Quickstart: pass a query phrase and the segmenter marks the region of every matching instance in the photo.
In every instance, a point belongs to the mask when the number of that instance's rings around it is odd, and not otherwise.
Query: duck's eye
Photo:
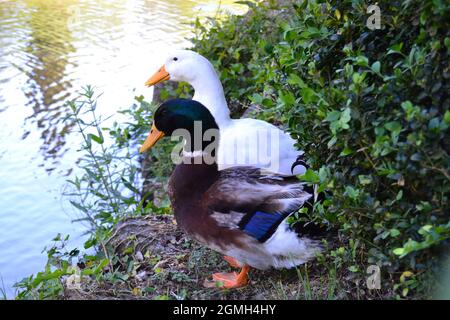
[[[173,58],[174,61],[178,61],[178,58],[176,57]]]

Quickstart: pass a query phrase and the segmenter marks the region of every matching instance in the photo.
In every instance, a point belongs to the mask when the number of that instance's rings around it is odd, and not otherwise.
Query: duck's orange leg
[[[228,273],[216,273],[212,275],[213,280],[216,284],[216,286],[223,288],[229,289],[242,287],[248,284],[248,273],[250,269],[249,265],[244,265],[238,275],[236,272]]]
[[[232,257],[228,256],[224,256],[224,260],[228,262],[230,266],[237,268],[241,268],[243,265],[238,262],[237,260]]]

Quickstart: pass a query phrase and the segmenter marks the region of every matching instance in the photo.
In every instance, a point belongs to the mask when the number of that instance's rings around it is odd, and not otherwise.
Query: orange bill
[[[158,83],[166,81],[170,79],[170,75],[169,74],[166,70],[164,64],[155,74],[146,81],[145,86],[149,87],[154,85]]]
[[[155,143],[163,137],[164,137],[165,134],[157,129],[153,122],[151,129],[151,130],[148,136],[141,147],[139,151],[141,153],[142,153],[148,150],[153,147]]]

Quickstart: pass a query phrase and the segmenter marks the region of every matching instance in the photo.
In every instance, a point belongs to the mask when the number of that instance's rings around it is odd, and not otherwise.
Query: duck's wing
[[[292,177],[285,177],[271,173],[265,173],[259,169],[247,167],[236,167],[220,171],[220,177],[205,193],[203,200],[212,217],[220,226],[233,229],[237,228],[261,242],[265,241],[270,238],[282,221],[291,214],[295,212],[313,198],[312,188]]]

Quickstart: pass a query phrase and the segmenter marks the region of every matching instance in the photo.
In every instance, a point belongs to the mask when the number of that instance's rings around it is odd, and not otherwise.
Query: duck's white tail
[[[267,252],[271,253],[273,260],[273,267],[278,268],[291,268],[300,265],[314,258],[322,249],[320,241],[311,239],[306,237],[299,237],[297,233],[291,229],[288,223],[284,220],[276,231],[264,244],[266,248]]]

